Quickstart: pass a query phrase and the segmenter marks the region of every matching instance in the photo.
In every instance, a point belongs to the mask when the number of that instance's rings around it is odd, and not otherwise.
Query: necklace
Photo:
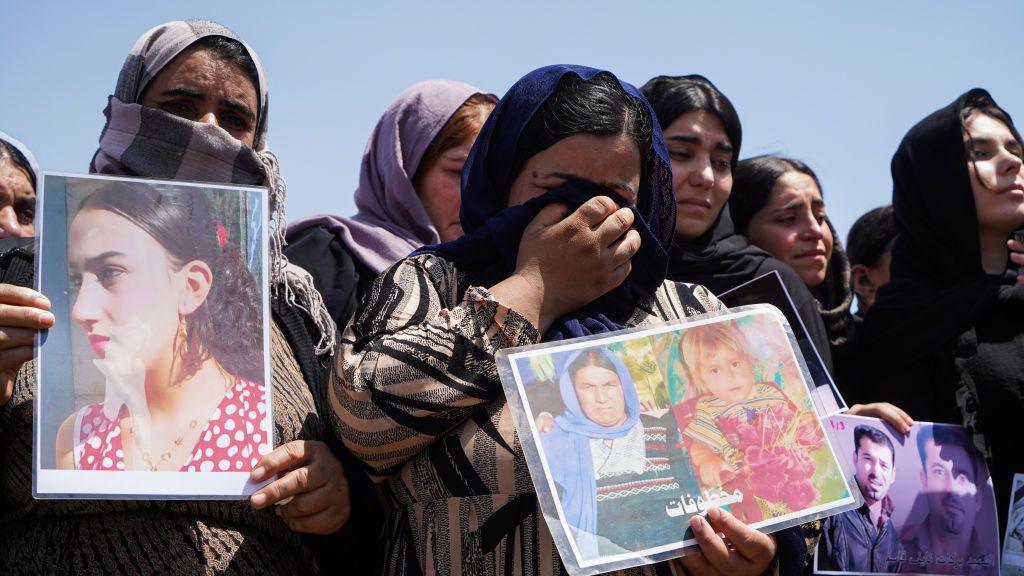
[[[150,451],[144,451],[138,441],[137,429],[133,424],[129,429],[132,435],[132,441],[137,449],[141,454],[141,458],[151,472],[158,470],[158,465],[162,465],[171,459],[174,451],[184,443],[185,437],[198,427],[199,422],[197,418],[189,421],[188,427],[182,434],[175,438],[172,444],[167,451],[161,453],[159,457],[159,461],[155,463],[152,460]],[[231,389],[236,380],[229,377],[225,388],[225,392]]]
[[[138,441],[138,437],[135,425],[130,428],[132,435],[133,442],[141,454],[142,461],[147,465],[150,471],[157,471],[158,464],[162,464],[169,461],[175,449],[183,444],[185,436],[198,426],[198,420],[194,419],[189,422],[188,430],[176,438],[168,450],[160,454],[160,458],[158,463],[152,462],[151,456],[149,451],[144,451]]]

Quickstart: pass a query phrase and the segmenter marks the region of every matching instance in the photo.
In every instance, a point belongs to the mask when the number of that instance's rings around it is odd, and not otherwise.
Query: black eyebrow
[[[666,141],[673,141],[691,144],[700,144],[702,140],[697,136],[686,134],[678,134],[680,135],[665,136]],[[720,141],[715,145],[715,149],[730,153],[734,152],[734,147],[727,141]]]
[[[122,257],[126,254],[118,251],[108,251],[86,259],[84,263],[84,268],[88,269],[93,268],[107,260],[118,257]],[[76,270],[79,268],[73,263],[70,268]]]
[[[629,200],[635,200],[638,196],[636,191],[629,185],[623,182],[601,182],[601,184],[609,188],[627,192],[630,196]],[[570,173],[554,171],[546,174],[544,177],[556,176],[567,180],[576,179],[581,179],[577,175]]]
[[[239,101],[227,99],[222,99],[221,104],[242,114],[251,120],[255,118],[254,112],[247,106]]]
[[[690,135],[675,135],[671,136],[665,136],[666,141],[676,141],[685,143],[696,144],[700,143],[700,138]]]
[[[187,87],[176,87],[165,90],[160,94],[163,96],[184,96],[194,98],[200,100],[205,100],[205,95],[200,91],[196,89]]]
[[[204,93],[196,89],[188,87],[175,87],[162,92],[161,96],[183,96],[203,101],[207,98]],[[249,119],[255,118],[255,113],[246,105],[239,101],[231,99],[223,99],[219,102],[226,107],[234,110],[244,115]]]

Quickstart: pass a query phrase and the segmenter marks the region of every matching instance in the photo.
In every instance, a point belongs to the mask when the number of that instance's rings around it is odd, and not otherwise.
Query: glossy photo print
[[[760,303],[773,305],[782,312],[793,331],[809,371],[811,396],[819,415],[825,417],[847,410],[847,406],[822,359],[818,351],[815,347],[791,298],[777,271],[772,271],[717,295],[729,308]]]
[[[998,519],[992,483],[984,457],[974,446],[971,434],[961,426],[917,422],[906,437],[878,419],[853,416],[836,415],[829,419],[844,468],[864,501],[860,507],[826,519],[815,556],[816,572],[822,574],[949,574],[980,576],[1000,575]]]
[[[724,508],[749,525],[770,532],[857,505],[814,408],[806,383],[806,370],[782,315],[774,307],[761,305],[730,313],[712,314],[657,328],[628,330],[595,339],[522,348],[499,353],[502,377],[544,513],[566,566],[576,573],[593,573],[653,562],[680,555],[695,544],[689,520],[712,506]]]
[[[1011,576],[1024,576],[1024,474],[1019,473],[1014,476],[1007,524],[1004,535],[1002,551],[1002,567],[1001,574]]]
[[[268,371],[268,327],[266,193],[264,189],[46,173],[40,202],[42,213],[37,222],[37,288],[51,300],[57,323],[40,337],[34,447],[36,497],[139,498],[234,498],[253,492],[248,475],[258,459],[272,448],[271,392]]]

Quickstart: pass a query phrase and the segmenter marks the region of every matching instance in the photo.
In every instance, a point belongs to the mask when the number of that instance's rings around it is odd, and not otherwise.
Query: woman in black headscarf
[[[872,369],[872,377],[864,381],[872,395],[905,406],[917,419],[962,423],[973,431],[976,445],[988,455],[1001,515],[1005,514],[1013,473],[1024,469],[1024,456],[1014,432],[1024,418],[1024,294],[1016,269],[1024,260],[1024,245],[1008,240],[1013,231],[1024,226],[1024,177],[1021,138],[1009,115],[982,89],[972,89],[915,125],[905,136],[892,160],[894,214],[898,235],[892,250],[891,282],[882,287],[865,320],[865,341],[861,362]]]
[[[677,209],[674,243],[671,250],[668,277],[673,280],[701,284],[717,295],[772,271],[777,271],[794,304],[811,340],[827,367],[831,369],[828,340],[815,300],[800,278],[790,267],[736,233],[728,202],[732,192],[742,138],[742,129],[738,115],[729,99],[708,80],[700,75],[658,76],[647,82],[641,89],[650,102],[663,129],[673,173],[673,184]]]

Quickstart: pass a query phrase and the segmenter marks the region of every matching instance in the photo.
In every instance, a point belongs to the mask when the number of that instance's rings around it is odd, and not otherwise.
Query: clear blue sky
[[[381,112],[407,85],[430,77],[462,80],[500,95],[525,72],[550,63],[576,63],[605,68],[638,85],[657,74],[702,73],[714,81],[734,101],[744,125],[743,156],[777,151],[806,160],[821,175],[828,211],[843,236],[858,215],[891,199],[889,160],[904,132],[918,120],[972,86],[986,87],[1006,109],[1024,119],[1024,2],[892,1],[724,2],[349,2],[60,2],[4,0],[0,8],[0,128],[29,144],[45,169],[85,172],[103,123],[102,111],[127,51],[142,31],[167,20],[194,17],[214,19],[239,32],[259,53],[268,71],[271,96],[270,145],[278,154],[290,189],[288,212],[290,218],[318,212],[351,213],[360,160],[368,135]]]

